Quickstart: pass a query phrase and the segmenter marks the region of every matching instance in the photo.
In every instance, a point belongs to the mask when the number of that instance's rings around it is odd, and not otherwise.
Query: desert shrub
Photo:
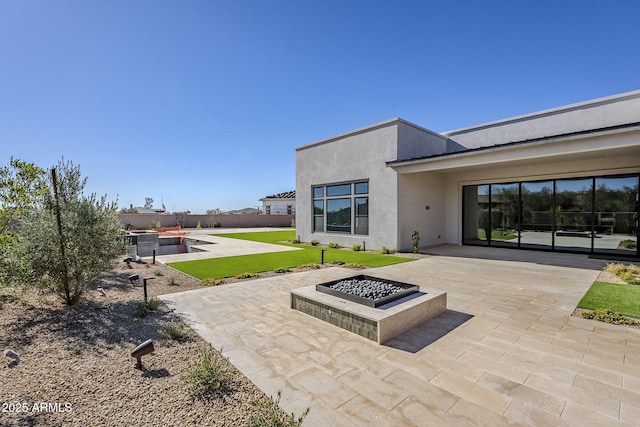
[[[392,254],[396,251],[395,250],[387,248],[388,247],[383,246],[380,251],[381,254]]]
[[[340,245],[337,243],[330,242],[328,245],[329,248],[337,249],[340,248]]]
[[[301,242],[300,239],[296,238],[292,239],[289,241],[293,244],[299,244]]]
[[[200,283],[200,286],[209,287],[214,286],[218,286],[225,283],[224,279],[218,278],[212,279],[214,278],[205,278],[207,279],[203,279]]]
[[[274,270],[275,273],[286,273],[291,271],[288,268],[284,267],[279,267]]]
[[[202,222],[198,221],[196,227],[196,229],[201,229],[202,227],[201,223]]]
[[[158,270],[155,270],[154,273],[155,276],[163,276],[163,275],[162,271]]]
[[[237,279],[243,279],[259,277],[257,273],[249,272],[243,272],[245,273],[240,273],[235,275],[234,277]]]
[[[312,246],[316,246],[319,245],[319,241],[314,239],[315,240],[311,240],[310,243]]]
[[[357,263],[346,263],[342,266],[346,268],[358,269],[365,268],[365,266],[361,264]]]
[[[307,263],[297,266],[297,268],[305,268],[318,269],[320,268],[320,264],[314,263]]]
[[[620,278],[627,283],[631,285],[640,285],[640,268],[632,264],[628,265],[620,264],[609,264],[606,269],[608,271],[616,275]]]
[[[361,251],[362,247],[360,244],[355,244],[353,245],[352,246],[352,250],[355,251]]]
[[[412,244],[413,253],[417,253],[419,249],[420,236],[418,231],[413,231],[412,236],[411,234]]]
[[[609,309],[598,309],[594,311],[586,311],[582,313],[582,317],[588,319],[592,319],[600,321],[607,323],[618,325],[623,325],[640,326],[640,321],[635,320],[623,315],[619,313],[614,312]]]
[[[267,400],[256,400],[252,402],[253,406],[258,409],[258,415],[251,416],[250,421],[250,427],[298,427],[302,426],[303,421],[310,411],[310,407],[307,407],[299,417],[296,417],[293,413],[289,415],[283,415],[280,410],[279,407],[282,391],[280,389],[277,393],[277,397],[274,401],[272,397]]]
[[[331,264],[338,265],[344,265],[345,263],[344,261],[338,260],[334,260],[330,262]]]
[[[619,246],[625,249],[629,249],[632,250],[637,248],[637,244],[635,240],[624,240],[620,242]]]
[[[191,339],[191,335],[188,328],[185,327],[183,323],[177,322],[168,322],[163,325],[162,329],[157,331],[159,335],[167,339],[173,340],[181,343],[187,341]]]
[[[152,229],[157,229],[162,227],[161,221],[155,220],[151,222],[150,227]]]
[[[209,343],[202,351],[200,358],[191,365],[187,373],[181,379],[189,394],[195,397],[200,397],[215,391],[219,389],[223,384],[229,373],[229,362],[221,353],[214,351],[213,347]]]
[[[145,317],[153,312],[157,311],[159,307],[160,301],[154,298],[152,298],[145,302],[140,302],[138,303],[134,312],[134,317],[141,318]]]
[[[178,283],[175,277],[171,277],[168,282],[167,284],[170,286],[178,286]]]

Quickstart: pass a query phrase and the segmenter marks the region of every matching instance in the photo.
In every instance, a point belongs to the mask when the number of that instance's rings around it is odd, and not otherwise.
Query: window
[[[468,244],[564,251],[582,253],[587,252],[639,256],[638,243],[639,191],[640,175],[631,175],[582,177],[511,183],[498,183],[463,186],[463,243]]]
[[[313,223],[312,228],[314,232],[329,232],[349,234],[367,235],[369,231],[368,222],[368,195],[369,184],[366,180],[352,183],[346,183],[312,187],[313,197]]]
[[[266,215],[270,215],[271,213],[271,207],[270,205],[266,205],[265,207]]]
[[[292,214],[292,205],[287,205],[287,214]]]

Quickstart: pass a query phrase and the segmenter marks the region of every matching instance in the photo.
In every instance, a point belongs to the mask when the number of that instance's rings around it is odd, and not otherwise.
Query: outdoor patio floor
[[[282,389],[282,408],[299,415],[308,405],[312,408],[304,426],[489,425],[637,425],[640,414],[640,330],[610,325],[570,316],[580,298],[597,276],[604,263],[579,255],[450,246],[430,248],[434,256],[413,262],[366,270],[368,274],[421,285],[422,290],[437,289],[447,292],[448,310],[443,314],[382,345],[289,308],[289,290],[359,273],[353,270],[334,268],[286,275],[162,296],[199,334],[230,358],[231,362],[266,393],[273,396]]]

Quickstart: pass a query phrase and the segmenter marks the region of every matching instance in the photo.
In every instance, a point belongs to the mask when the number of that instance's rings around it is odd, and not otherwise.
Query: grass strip
[[[621,284],[617,284],[602,282],[594,282],[593,284],[578,304],[578,307],[592,310],[603,309],[608,309],[618,313],[633,317],[640,318],[640,286]]]
[[[221,234],[216,236],[234,238],[301,248],[301,250],[226,257],[171,263],[170,266],[201,280],[229,277],[246,272],[253,272],[257,273],[274,270],[278,268],[293,268],[303,264],[314,263],[321,263],[322,248],[300,244],[282,243],[295,238],[295,230],[285,231]],[[409,258],[339,249],[332,249],[326,248],[324,259],[326,264],[335,261],[360,264],[370,267],[377,267],[411,261]]]

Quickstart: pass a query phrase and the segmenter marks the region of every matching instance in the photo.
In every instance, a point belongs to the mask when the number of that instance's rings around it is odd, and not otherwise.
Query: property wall
[[[153,221],[159,221],[162,227],[171,227],[179,224],[184,228],[196,228],[199,221],[202,228],[213,228],[215,223],[220,223],[222,227],[235,227],[239,228],[248,227],[290,227],[296,215],[260,215],[256,214],[250,215],[237,214],[217,215],[188,215],[179,218],[177,215],[155,214],[119,214],[119,217],[124,227],[130,224],[133,228],[140,229],[150,228]]]
[[[397,244],[397,211],[396,172],[385,166],[385,161],[396,159],[397,122],[390,122],[371,129],[350,134],[298,148],[296,152],[296,230],[302,241],[318,240],[322,244],[333,242],[346,246],[365,243],[368,249],[384,247],[395,248]],[[324,233],[312,232],[312,186],[369,179],[369,235],[351,235],[339,233]]]

